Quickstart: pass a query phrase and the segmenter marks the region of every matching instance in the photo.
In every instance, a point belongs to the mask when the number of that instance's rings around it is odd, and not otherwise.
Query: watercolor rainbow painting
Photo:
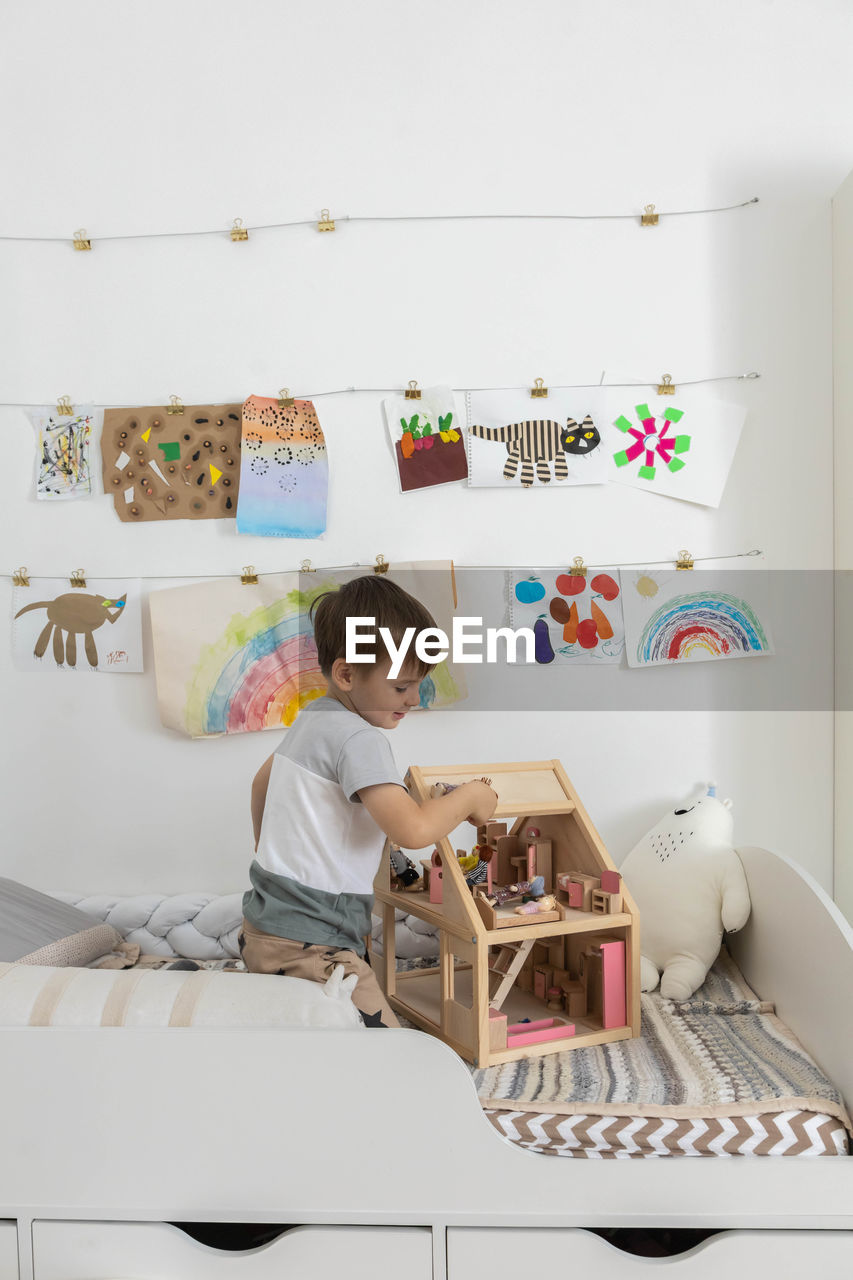
[[[185,720],[188,731],[192,737],[214,734],[248,732],[291,725],[307,702],[324,694],[327,685],[320,671],[308,613],[309,602],[296,590],[275,603],[259,606],[246,615],[234,614],[216,641],[203,645],[187,688]]]
[[[320,670],[309,614],[312,601],[323,592],[337,589],[339,582],[324,579],[309,591],[292,590],[273,603],[262,604],[246,613],[234,613],[213,643],[202,644],[188,682],[181,726],[192,737],[250,732],[291,726],[305,705],[326,693],[326,682]],[[447,706],[462,695],[445,662],[420,682],[420,708]]]
[[[672,597],[659,607],[644,626],[636,646],[636,660],[638,665],[668,662],[765,655],[773,652],[766,631],[755,610],[743,599],[721,591],[701,591]]]

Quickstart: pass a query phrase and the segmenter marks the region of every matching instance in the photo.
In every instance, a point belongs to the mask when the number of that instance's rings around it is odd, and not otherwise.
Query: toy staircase
[[[499,1011],[533,947],[535,939],[531,938],[500,945],[500,949],[489,966],[490,973],[500,975],[501,979],[489,1002],[491,1008]]]

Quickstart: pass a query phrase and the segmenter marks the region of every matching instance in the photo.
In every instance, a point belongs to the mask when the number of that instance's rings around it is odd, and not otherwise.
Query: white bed
[[[469,1071],[444,1044],[413,1031],[370,1034],[306,1029],[47,1028],[0,1029],[4,1099],[0,1172],[0,1280],[102,1280],[123,1277],[303,1277],[352,1276],[499,1280],[543,1266],[593,1268],[598,1280],[622,1280],[659,1271],[676,1280],[698,1280],[721,1268],[785,1280],[819,1269],[823,1280],[853,1276],[853,1162],[850,1158],[592,1161],[543,1158],[501,1140],[481,1111]],[[853,1100],[853,1036],[848,1013],[853,985],[853,932],[815,882],[792,864],[759,848],[740,849],[750,885],[753,918],[729,946],[748,983],[779,1012],[851,1104]],[[642,1227],[719,1229],[692,1252],[659,1261],[623,1253],[587,1229]],[[295,1228],[260,1248],[233,1254],[210,1249],[169,1222],[283,1223]]]

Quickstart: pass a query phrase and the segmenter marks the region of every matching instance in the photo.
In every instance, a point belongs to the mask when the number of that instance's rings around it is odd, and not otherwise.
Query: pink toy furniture
[[[432,856],[431,862],[432,866],[429,883],[429,901],[434,904],[443,902],[443,871],[440,854],[436,850]]]
[[[626,1018],[625,941],[619,940],[597,942],[585,957],[597,970],[600,958],[601,1008],[602,1027],[606,1029],[623,1026]]]
[[[516,1048],[526,1045],[540,1044],[555,1040],[568,1038],[575,1035],[575,1025],[558,1018],[547,1018],[528,1022],[510,1024],[507,1029],[507,1048]]]

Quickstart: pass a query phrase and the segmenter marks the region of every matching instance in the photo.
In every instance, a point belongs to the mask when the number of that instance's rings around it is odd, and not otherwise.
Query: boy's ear
[[[353,664],[349,663],[343,658],[337,658],[333,664],[330,673],[330,679],[335,686],[342,691],[347,692],[352,691],[354,673],[353,668]]]

